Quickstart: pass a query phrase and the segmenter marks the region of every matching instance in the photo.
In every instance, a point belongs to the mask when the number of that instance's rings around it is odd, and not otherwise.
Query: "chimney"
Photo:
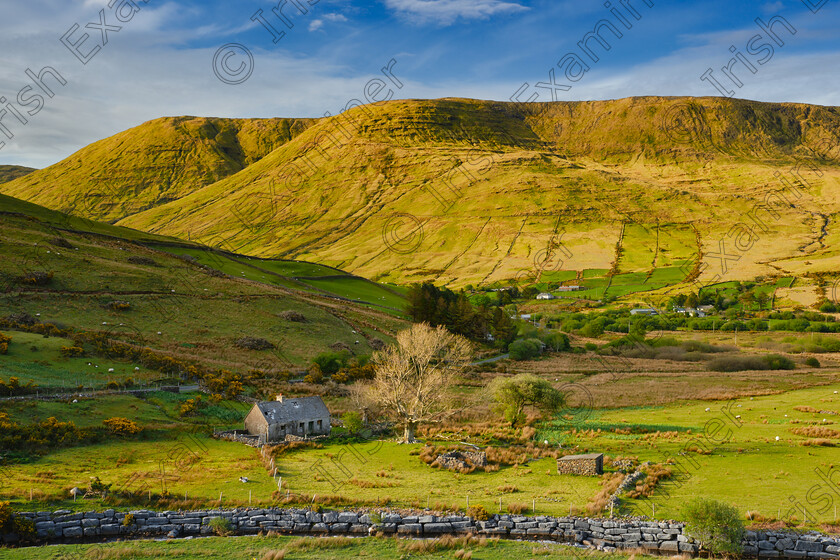
[[[276,401],[282,403],[283,401],[283,397],[282,393],[279,393],[276,397]]]

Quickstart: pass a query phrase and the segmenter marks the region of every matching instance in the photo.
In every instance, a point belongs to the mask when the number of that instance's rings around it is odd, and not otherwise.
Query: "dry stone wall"
[[[158,537],[174,538],[212,534],[211,520],[219,517],[228,519],[236,535],[248,535],[271,532],[306,535],[367,535],[374,532],[411,537],[433,537],[445,534],[471,534],[526,539],[552,540],[610,551],[621,549],[643,549],[650,553],[697,555],[698,547],[684,532],[684,524],[671,522],[596,519],[565,517],[495,515],[486,521],[476,521],[464,516],[440,516],[429,514],[405,515],[384,511],[377,520],[366,514],[348,511],[318,513],[305,510],[273,508],[253,509],[154,512],[146,510],[73,513],[68,511],[17,513],[34,521],[39,543],[69,542]],[[774,531],[760,532],[747,531],[743,543],[745,556],[762,558],[821,559],[840,559],[840,540],[813,533],[801,535]],[[17,544],[17,535],[2,535],[3,543]]]

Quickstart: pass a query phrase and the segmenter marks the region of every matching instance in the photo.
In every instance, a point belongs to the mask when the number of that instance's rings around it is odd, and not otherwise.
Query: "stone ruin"
[[[455,471],[468,470],[472,468],[482,468],[487,466],[487,460],[486,453],[482,451],[452,451],[439,455],[431,465],[438,466],[445,469]]]
[[[582,455],[572,455],[561,457],[557,459],[558,474],[569,474],[589,476],[597,476],[603,474],[603,454],[599,453],[593,453]]]

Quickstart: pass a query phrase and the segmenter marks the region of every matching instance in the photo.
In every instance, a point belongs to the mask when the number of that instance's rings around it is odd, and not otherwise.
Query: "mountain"
[[[36,169],[27,167],[12,165],[0,165],[0,183],[4,183],[26,175],[35,171]]]
[[[355,108],[336,117],[321,119],[247,167],[168,201],[159,200],[143,211],[126,213],[118,223],[135,229],[187,239],[254,256],[302,259],[335,267],[378,280],[405,282],[429,279],[452,285],[486,284],[528,275],[561,281],[632,272],[645,279],[661,276],[676,284],[689,276],[711,281],[836,270],[840,260],[840,231],[835,220],[840,210],[840,158],[834,149],[840,136],[840,113],[837,108],[795,104],[774,104],[732,99],[643,97],[609,101],[524,104],[455,99],[394,101]],[[130,205],[123,198],[113,204],[89,210],[92,214]],[[104,167],[93,159],[86,168],[94,176]],[[1,187],[17,189],[25,178]]]
[[[306,129],[312,122],[308,119],[233,119],[186,117],[167,117],[154,120],[87,146],[59,163],[5,184],[2,193],[96,220],[114,222],[150,207],[174,200],[244,169]]]

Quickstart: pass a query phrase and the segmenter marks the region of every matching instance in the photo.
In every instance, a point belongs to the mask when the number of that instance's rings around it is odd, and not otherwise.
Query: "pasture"
[[[399,540],[392,538],[348,538],[344,537],[316,538],[277,536],[256,536],[231,538],[213,537],[180,541],[130,541],[104,547],[100,545],[64,545],[3,551],[7,560],[107,560],[125,558],[140,559],[155,558],[172,558],[180,560],[240,560],[244,559],[267,560],[280,560],[279,551],[285,551],[285,559],[314,558],[321,560],[343,560],[347,558],[357,558],[383,560],[401,560],[406,558],[439,559],[452,559],[459,550],[471,553],[471,560],[519,560],[523,558],[536,557],[552,560],[572,560],[580,558],[580,552],[563,545],[482,539]],[[603,553],[598,551],[586,551],[586,556],[595,560],[625,560],[629,555]],[[633,558],[646,560],[653,557],[633,554]]]

